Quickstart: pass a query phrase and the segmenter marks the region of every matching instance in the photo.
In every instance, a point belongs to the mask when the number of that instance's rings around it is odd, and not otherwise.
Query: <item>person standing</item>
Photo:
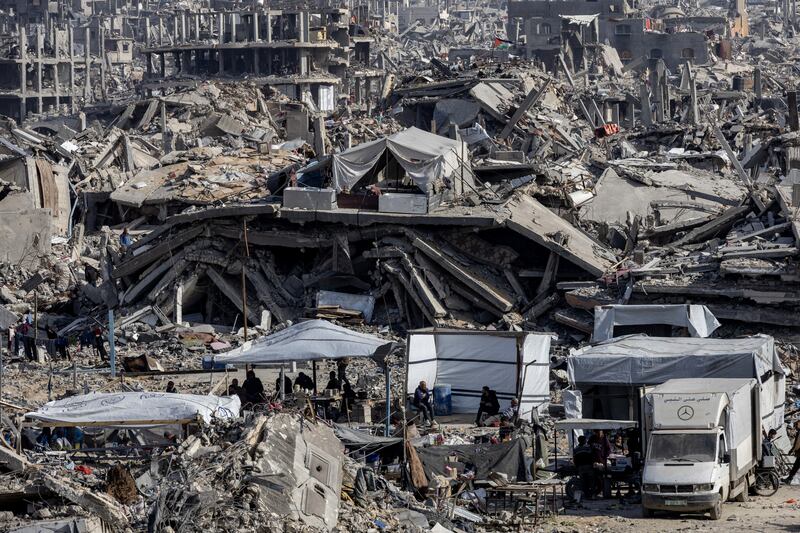
[[[800,420],[796,420],[794,425],[795,429],[795,435],[793,445],[789,453],[795,456],[795,460],[788,476],[783,480],[785,484],[790,484],[797,473],[800,469]]]
[[[108,355],[104,345],[103,332],[103,328],[99,325],[94,328],[94,346],[97,352],[100,356],[103,361],[105,361],[108,359]]]

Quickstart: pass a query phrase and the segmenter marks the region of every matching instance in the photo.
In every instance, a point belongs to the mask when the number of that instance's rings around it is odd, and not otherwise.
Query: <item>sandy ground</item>
[[[584,502],[584,509],[568,509],[566,514],[549,521],[544,527],[545,531],[551,530],[567,532],[638,532],[692,531],[715,532],[744,531],[759,532],[800,532],[800,486],[784,486],[772,497],[751,497],[749,502],[744,503],[728,502],[723,505],[723,515],[720,521],[711,521],[707,515],[672,515],[660,513],[654,518],[642,518],[639,504],[620,504],[618,500],[605,500]]]

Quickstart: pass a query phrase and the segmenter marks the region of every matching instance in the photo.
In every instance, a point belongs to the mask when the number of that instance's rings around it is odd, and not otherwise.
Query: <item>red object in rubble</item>
[[[594,133],[597,138],[602,138],[610,136],[619,133],[620,129],[618,124],[614,123],[607,123],[600,127],[594,129]]]
[[[79,472],[87,476],[92,474],[93,472],[92,468],[86,465],[80,465],[75,467],[75,471]]]

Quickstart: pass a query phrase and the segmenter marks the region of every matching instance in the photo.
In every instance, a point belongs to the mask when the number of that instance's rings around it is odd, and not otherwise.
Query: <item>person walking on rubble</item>
[[[419,412],[423,419],[423,423],[432,425],[435,424],[433,409],[433,396],[427,386],[426,381],[421,381],[415,391],[413,401],[412,403]]]
[[[793,445],[789,453],[795,456],[795,461],[787,477],[783,480],[785,484],[790,484],[797,473],[800,469],[800,420],[796,420],[794,425],[795,427],[795,435]]]
[[[108,355],[106,349],[104,345],[103,332],[103,328],[98,325],[93,329],[94,337],[94,346],[97,352],[103,361],[105,361],[108,359]]]

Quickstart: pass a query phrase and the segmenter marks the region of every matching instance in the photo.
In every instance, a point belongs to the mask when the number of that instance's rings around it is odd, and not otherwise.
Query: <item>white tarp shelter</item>
[[[242,346],[215,357],[215,362],[229,364],[279,364],[297,361],[308,361],[349,357],[372,357],[379,348],[386,347],[387,352],[392,342],[382,338],[350,330],[327,321],[317,319],[298,323],[270,335],[246,342]]]
[[[425,381],[431,389],[438,383],[451,385],[453,414],[477,413],[483,386],[488,386],[496,391],[502,409],[509,405],[511,398],[520,399],[519,417],[529,419],[533,410],[543,412],[549,404],[549,361],[551,334],[520,332],[475,331],[451,329],[424,329],[409,332],[407,343],[407,394],[413,394],[420,381]]]
[[[761,383],[761,415],[765,427],[779,427],[783,422],[785,391],[785,374],[774,346],[774,340],[771,336],[761,335],[736,339],[692,338],[675,337],[669,338],[630,335],[609,340],[577,350],[567,359],[569,382],[583,392],[584,415],[597,416],[601,415],[607,418],[630,418],[629,404],[632,399],[620,396],[635,387],[659,385],[673,378],[755,378]],[[586,413],[596,408],[600,403],[606,410],[602,413]]]
[[[706,306],[702,305],[678,304],[674,305],[611,305],[595,306],[594,330],[592,338],[593,342],[604,341],[615,337],[614,328],[620,326],[665,324],[680,327],[686,327],[692,337],[709,337],[721,324]]]
[[[205,423],[211,423],[212,417],[221,418],[238,418],[240,409],[239,396],[225,397],[202,395],[148,392],[121,392],[119,393],[91,393],[49,402],[38,409],[25,415],[27,419],[36,421],[45,426],[80,426],[85,427],[100,426],[104,427],[121,426],[147,427],[180,423],[188,423],[196,421],[200,417]]]
[[[381,139],[361,144],[332,156],[333,178],[336,191],[351,190],[366,176],[374,177],[379,171],[396,162],[420,190],[429,196],[437,190],[450,187],[457,195],[474,188],[474,179],[466,143],[454,140],[412,127]]]

